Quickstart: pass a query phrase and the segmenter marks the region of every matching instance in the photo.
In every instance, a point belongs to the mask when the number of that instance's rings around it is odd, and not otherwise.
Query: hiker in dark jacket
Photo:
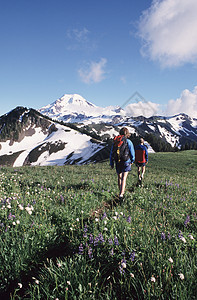
[[[135,163],[137,167],[138,177],[138,184],[136,185],[142,185],[142,181],[145,173],[145,167],[148,162],[148,153],[147,148],[144,144],[144,139],[142,138],[140,138],[140,143],[135,149]]]
[[[131,171],[131,166],[135,160],[135,153],[133,145],[133,143],[128,139],[130,136],[129,130],[125,127],[122,127],[120,131],[120,135],[114,138],[114,142],[111,149],[110,156],[110,164],[113,169],[114,167],[114,163],[115,161],[117,175],[118,175],[119,198],[119,200],[122,200],[125,192],[126,182],[127,176],[129,171]],[[121,147],[119,148],[120,152],[119,157],[118,158],[116,147],[116,140],[120,140],[123,138],[124,141],[124,145],[125,149],[123,154],[121,152]]]

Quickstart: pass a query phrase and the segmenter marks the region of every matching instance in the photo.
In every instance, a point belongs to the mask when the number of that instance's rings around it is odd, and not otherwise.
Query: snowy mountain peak
[[[92,123],[109,122],[115,116],[124,114],[120,108],[111,106],[105,108],[97,106],[86,100],[81,96],[77,94],[65,94],[54,102],[53,103],[41,108],[39,112],[53,119],[66,122],[73,122],[75,123],[80,122],[84,122],[86,121]]]
[[[64,95],[60,98],[55,101],[54,104],[61,104],[61,106],[73,105],[89,107],[96,107],[95,105],[91,103],[86,100],[81,96],[77,94],[66,94]]]

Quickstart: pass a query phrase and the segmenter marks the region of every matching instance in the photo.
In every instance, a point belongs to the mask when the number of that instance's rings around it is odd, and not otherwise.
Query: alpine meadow
[[[197,227],[196,201],[197,197],[197,150],[150,154],[143,187],[136,187],[137,177],[137,169],[134,164],[128,177],[126,195],[123,203],[118,203],[116,196],[118,191],[116,171],[110,168],[108,160],[98,164],[33,167],[26,166],[14,168],[8,167],[1,167],[0,178],[1,182],[0,189],[1,204],[0,217],[0,262],[1,266],[0,277],[0,287],[1,299],[180,299],[187,300],[196,299],[197,257],[196,251]]]

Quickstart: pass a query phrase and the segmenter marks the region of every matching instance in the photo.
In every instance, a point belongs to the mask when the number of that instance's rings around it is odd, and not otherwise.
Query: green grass
[[[137,171],[134,164],[127,180],[127,188],[125,200],[122,204],[115,202],[118,191],[117,184],[117,177],[115,170],[111,170],[108,162],[82,166],[1,168],[0,183],[0,196],[1,200],[0,209],[0,294],[11,299],[168,299],[196,299],[196,287],[197,267],[196,246],[197,232],[196,228],[197,218],[196,211],[197,189],[197,151],[187,151],[186,152],[150,154],[143,187],[136,187],[137,177]]]

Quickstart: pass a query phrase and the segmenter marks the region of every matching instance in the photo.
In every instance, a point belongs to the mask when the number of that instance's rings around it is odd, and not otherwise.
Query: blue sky
[[[0,97],[1,101],[0,110],[1,115],[20,105],[37,109],[51,103],[65,94],[79,94],[89,101],[99,106],[121,105],[137,91],[145,100],[144,106],[153,107],[154,114],[159,113],[170,115],[183,112],[197,118],[197,0],[191,0],[138,0],[102,0],[98,1],[88,0],[2,0],[0,6]],[[138,111],[137,106],[140,99],[134,97],[129,101],[133,114]]]

